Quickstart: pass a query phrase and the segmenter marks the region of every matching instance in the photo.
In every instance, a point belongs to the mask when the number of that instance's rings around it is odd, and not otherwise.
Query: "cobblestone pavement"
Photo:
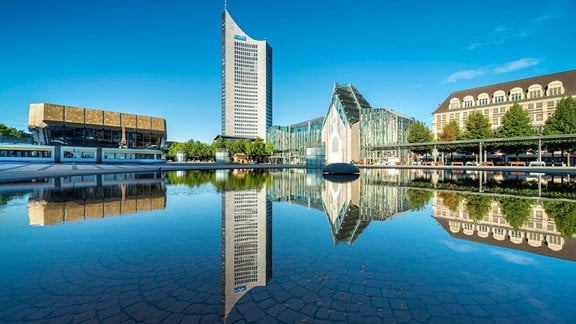
[[[221,292],[219,260],[208,253],[197,253],[193,256],[183,255],[187,250],[177,246],[160,257],[155,252],[151,258],[146,251],[135,249],[130,253],[117,254],[112,250],[95,258],[88,255],[82,259],[62,259],[54,264],[37,264],[35,271],[23,272],[20,278],[10,286],[4,286],[0,296],[0,322],[80,323],[85,322],[116,323],[314,323],[464,323],[472,322],[491,323],[560,323],[565,321],[549,310],[558,301],[556,296],[542,294],[537,290],[528,291],[517,283],[495,279],[490,282],[480,274],[471,274],[473,280],[456,275],[443,277],[438,281],[430,275],[418,276],[412,270],[401,270],[366,262],[361,256],[348,260],[319,260],[283,259],[274,279],[265,287],[256,287],[247,292],[234,306],[231,312],[224,317]],[[530,295],[531,304],[520,310],[515,303],[524,298],[517,295]],[[441,265],[433,263],[416,263],[434,273]],[[351,269],[349,265],[362,262],[367,265]],[[476,281],[486,281],[478,291]]]

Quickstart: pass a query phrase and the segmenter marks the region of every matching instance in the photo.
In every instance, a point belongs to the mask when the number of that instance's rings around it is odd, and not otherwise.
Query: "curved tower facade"
[[[261,41],[255,40],[242,31],[225,9],[222,15],[222,134],[226,136],[265,139],[267,130],[272,124],[272,49],[266,40]]]

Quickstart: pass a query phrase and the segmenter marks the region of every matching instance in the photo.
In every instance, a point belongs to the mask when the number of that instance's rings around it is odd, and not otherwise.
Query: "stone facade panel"
[[[150,130],[151,128],[151,117],[138,115],[137,118],[137,128],[143,130]]]
[[[128,114],[122,113],[121,115],[122,125],[120,125],[129,128],[136,128],[137,125],[136,120],[136,115],[132,114]]]
[[[71,107],[67,106],[64,108],[64,112],[65,122],[68,123],[84,124],[84,109],[75,107]]]
[[[104,121],[104,117],[103,113],[105,113],[101,110],[91,109],[87,109],[86,108],[85,113],[86,124],[95,125],[103,125]]]
[[[44,106],[44,120],[49,121],[57,121],[61,122],[64,121],[64,110],[63,106],[60,106],[48,104]]]
[[[164,119],[160,118],[152,117],[151,120],[151,129],[155,131],[165,131],[165,123]]]
[[[121,125],[121,113],[117,112],[112,112],[104,111],[104,125],[107,126],[111,126],[120,127]]]

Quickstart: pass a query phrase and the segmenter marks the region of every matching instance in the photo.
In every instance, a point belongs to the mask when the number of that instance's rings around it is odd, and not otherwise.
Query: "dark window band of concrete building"
[[[44,103],[30,104],[28,128],[32,134],[35,142],[42,145],[80,146],[103,147],[122,147],[159,149],[164,146],[167,138],[166,121],[162,118],[85,108]]]

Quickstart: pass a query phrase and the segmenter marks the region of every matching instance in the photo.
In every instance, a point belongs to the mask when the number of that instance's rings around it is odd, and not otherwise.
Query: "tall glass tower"
[[[222,134],[226,136],[265,139],[267,130],[272,124],[272,49],[266,40],[260,41],[252,39],[242,31],[225,8],[222,17]]]

